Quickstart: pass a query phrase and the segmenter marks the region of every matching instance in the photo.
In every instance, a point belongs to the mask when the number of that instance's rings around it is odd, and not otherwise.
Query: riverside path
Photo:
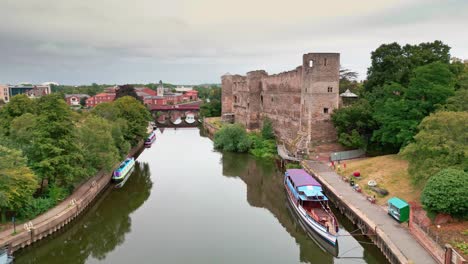
[[[341,199],[345,200],[359,210],[359,213],[366,215],[370,220],[377,224],[378,228],[384,232],[407,259],[414,263],[428,264],[437,263],[431,256],[411,235],[408,230],[403,227],[389,216],[383,208],[375,204],[372,204],[366,200],[366,197],[354,191],[350,188],[349,183],[344,182],[339,175],[323,163],[315,161],[302,161],[306,169],[310,169],[314,174],[319,175],[321,179],[325,181],[334,188]]]

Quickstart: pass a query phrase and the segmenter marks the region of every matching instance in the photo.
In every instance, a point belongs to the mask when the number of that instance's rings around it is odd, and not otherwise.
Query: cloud
[[[342,52],[342,65],[359,71],[362,78],[369,63],[369,53],[384,42],[398,41],[404,43],[440,39],[454,47],[455,56],[468,57],[468,52],[464,45],[467,39],[462,33],[468,21],[464,14],[468,8],[466,1],[458,0],[384,0],[330,1],[298,0],[289,1],[251,0],[226,1],[218,0],[136,0],[132,1],[124,0],[2,0],[0,4],[0,37],[0,56],[3,62],[0,66],[0,82],[15,82],[28,79],[32,82],[48,81],[51,77],[66,83],[117,82],[137,82],[141,80],[162,79],[184,83],[219,82],[219,76],[225,72],[240,73],[262,67],[270,72],[289,70],[300,64],[302,52],[325,51]]]

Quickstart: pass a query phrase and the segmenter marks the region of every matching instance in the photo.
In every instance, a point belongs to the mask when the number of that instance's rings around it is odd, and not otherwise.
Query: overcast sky
[[[370,53],[381,44],[396,41],[402,44],[440,40],[452,47],[451,55],[468,60],[468,0],[287,0],[125,0],[0,0],[0,83],[39,82],[54,81],[63,84],[89,84],[94,82],[112,84],[157,82],[161,79],[166,82],[182,84],[219,83],[221,75],[227,72],[243,74],[249,70],[264,69],[271,74],[293,69],[301,63],[303,53],[314,52],[340,52],[342,66],[359,72],[363,79],[370,62]]]

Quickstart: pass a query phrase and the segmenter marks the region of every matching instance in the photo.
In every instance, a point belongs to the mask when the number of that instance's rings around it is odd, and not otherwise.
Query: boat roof
[[[318,199],[325,201],[329,199],[323,194],[323,192],[321,186],[302,186],[297,188],[299,192],[301,192],[304,194],[300,194],[301,199],[304,200],[317,199],[319,196],[320,198]]]
[[[305,186],[321,186],[321,184],[310,175],[303,169],[289,169],[286,171],[286,175],[290,177],[291,181],[293,182],[296,187]]]

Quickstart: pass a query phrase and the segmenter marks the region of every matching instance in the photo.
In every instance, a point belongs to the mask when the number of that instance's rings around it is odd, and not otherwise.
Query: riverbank
[[[323,163],[312,161],[303,161],[302,164],[307,171],[315,176],[324,187],[330,200],[355,224],[378,246],[391,263],[437,263],[432,257],[411,235],[405,228],[390,217],[387,214],[381,207],[366,200],[365,197],[349,188],[349,184],[343,181],[340,176]]]
[[[120,165],[119,161],[110,172],[101,171],[95,176],[91,178],[77,188],[72,194],[59,204],[53,208],[21,226],[17,226],[15,235],[13,227],[0,232],[0,248],[6,247],[10,254],[19,249],[25,247],[50,235],[63,227],[72,221],[84,211],[95,199],[100,193],[110,182],[112,175],[112,171]],[[131,149],[128,155],[133,156],[137,154],[143,147],[143,142],[140,142],[137,146]]]

